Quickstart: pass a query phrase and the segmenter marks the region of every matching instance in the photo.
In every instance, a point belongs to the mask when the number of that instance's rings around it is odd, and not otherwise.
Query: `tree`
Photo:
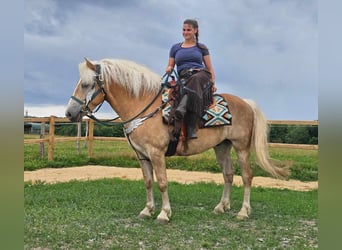
[[[94,135],[96,136],[115,137],[124,137],[123,126],[120,124],[115,124],[105,125],[97,123],[96,123],[94,127]]]
[[[281,143],[285,142],[285,137],[287,133],[287,125],[272,125],[271,127],[270,125],[269,141],[272,142],[277,143]]]
[[[310,140],[310,136],[308,130],[305,126],[294,126],[290,128],[289,128],[288,132],[285,138],[285,143],[296,144],[308,144],[308,143]]]
[[[310,126],[309,128],[308,126],[308,130],[310,137],[309,145],[310,144],[318,144],[318,126]]]

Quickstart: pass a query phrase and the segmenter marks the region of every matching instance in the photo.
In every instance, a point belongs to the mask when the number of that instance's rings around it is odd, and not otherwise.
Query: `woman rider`
[[[165,72],[170,74],[175,65],[177,66],[177,71],[180,78],[185,80],[184,94],[175,112],[176,119],[181,120],[184,118],[187,128],[187,139],[197,139],[196,128],[198,118],[202,116],[203,111],[209,107],[212,101],[212,96],[213,92],[216,92],[215,81],[215,74],[212,66],[208,48],[203,44],[199,42],[199,36],[198,21],[191,19],[186,19],[183,23],[183,33],[184,41],[173,45],[170,50],[168,64]]]

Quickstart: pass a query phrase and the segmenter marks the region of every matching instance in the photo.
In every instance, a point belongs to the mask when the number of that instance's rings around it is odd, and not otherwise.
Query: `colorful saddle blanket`
[[[200,127],[211,127],[218,126],[231,125],[232,123],[232,116],[228,106],[228,102],[220,95],[216,94],[213,96],[214,100],[213,105],[210,106],[208,110],[205,111],[202,117],[202,121],[200,123]],[[162,113],[163,119],[165,123],[168,123],[170,116],[171,106],[168,102],[162,111]],[[168,101],[169,93],[169,89],[167,89],[163,92],[162,97],[163,104],[164,103]]]

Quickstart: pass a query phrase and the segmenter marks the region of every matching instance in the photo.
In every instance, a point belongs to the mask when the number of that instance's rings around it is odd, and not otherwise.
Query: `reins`
[[[86,116],[101,124],[106,125],[119,125],[117,124],[124,125],[129,124],[128,128],[124,128],[124,132],[127,138],[129,143],[135,152],[137,156],[138,160],[143,161],[141,160],[151,161],[147,157],[143,158],[140,157],[137,150],[134,146],[131,141],[130,134],[133,130],[139,126],[146,120],[152,117],[166,106],[170,99],[165,102],[161,102],[163,103],[153,111],[145,116],[139,118],[141,114],[147,111],[153,104],[161,94],[164,88],[166,87],[170,88],[171,87],[168,83],[169,77],[174,78],[171,73],[174,73],[176,77],[178,83],[178,76],[177,72],[173,69],[170,73],[165,73],[161,78],[161,80],[166,79],[161,84],[159,91],[146,107],[144,108],[137,114],[131,118],[125,121],[119,122],[112,122],[120,118],[119,116],[115,117],[115,118],[102,121],[95,117],[94,113],[96,113],[100,108],[105,100],[106,94],[104,88],[104,84],[103,77],[101,73],[100,65],[96,65],[96,73],[97,73],[96,77],[97,83],[99,87],[97,91],[93,93],[91,97],[86,102],[82,102],[81,100],[74,96],[70,97],[73,99],[83,105],[82,112],[86,112]],[[95,111],[91,111],[88,106],[92,100],[94,100],[101,91],[104,95],[104,100],[98,106]]]
[[[85,107],[87,112],[86,116],[91,119],[95,121],[104,125],[123,125],[134,122],[138,117],[149,109],[157,99],[160,95],[165,87],[171,87],[168,84],[169,77],[172,77],[173,72],[178,80],[177,72],[173,69],[170,73],[165,73],[161,78],[162,80],[165,79],[161,84],[160,88],[158,92],[148,105],[133,117],[125,121],[119,122],[112,122],[120,118],[119,116],[112,119],[104,120],[100,120],[95,117],[94,113],[96,113],[102,105],[104,101],[97,107],[95,111],[91,112],[88,107],[89,103],[102,91],[106,97],[105,91],[103,87],[103,76],[98,72],[97,77],[97,82],[100,88],[96,91],[87,103]],[[129,132],[135,128],[135,126],[140,125],[144,121],[152,117],[161,110],[165,107],[169,100],[163,103],[157,108],[153,111],[139,120],[128,128]],[[73,99],[83,104],[84,103],[77,98],[72,96]],[[95,65],[97,66],[96,71],[100,71],[100,65]],[[99,82],[102,78],[101,83]],[[100,75],[102,77],[98,77]]]
[[[151,107],[161,93],[164,88],[164,87],[162,84],[157,94],[156,95],[148,105],[136,115],[128,120],[120,122],[114,122],[114,123],[124,125],[131,122],[136,119],[149,108]],[[93,115],[93,113],[97,112],[98,109],[94,112],[86,114],[86,116],[102,124],[106,125],[110,125],[111,124],[107,122],[109,122],[113,123],[112,121],[116,120],[120,118],[119,116],[112,119],[110,119],[103,121],[100,120]],[[146,117],[150,118],[151,117],[161,109],[163,105],[162,105],[159,107],[154,111],[146,116]]]

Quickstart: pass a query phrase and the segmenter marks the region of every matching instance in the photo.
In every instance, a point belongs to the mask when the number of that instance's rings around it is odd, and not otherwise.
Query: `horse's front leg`
[[[153,169],[150,161],[148,160],[140,160],[139,162],[141,167],[144,179],[144,182],[146,190],[146,205],[144,209],[140,212],[139,217],[142,218],[150,218],[155,209],[155,203],[153,193],[153,185],[154,181],[153,174]]]
[[[166,169],[165,158],[163,153],[161,152],[160,154],[156,154],[150,158],[154,169],[158,183],[159,189],[161,193],[162,201],[162,208],[160,213],[157,218],[157,221],[162,224],[165,224],[169,222],[172,213],[168,194],[168,185]]]

